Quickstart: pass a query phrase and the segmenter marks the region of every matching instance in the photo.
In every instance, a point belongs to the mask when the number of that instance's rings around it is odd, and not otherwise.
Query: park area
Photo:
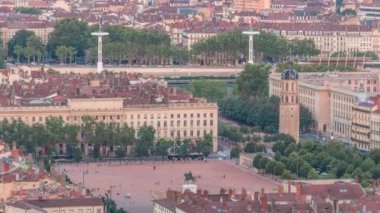
[[[197,183],[198,189],[207,190],[212,194],[219,193],[222,186],[224,189],[234,188],[238,194],[243,188],[252,193],[263,188],[267,191],[273,191],[276,187],[274,182],[256,174],[240,169],[235,165],[236,161],[224,160],[208,160],[207,162],[201,161],[171,162],[167,161],[163,162],[124,163],[120,164],[119,162],[109,163],[71,164],[64,164],[61,168],[65,169],[68,176],[75,183],[82,183],[84,177],[85,187],[91,190],[95,196],[104,195],[110,188],[112,198],[117,203],[118,207],[122,207],[129,212],[135,212],[144,213],[152,212],[152,200],[164,197],[167,189],[182,190],[182,186],[184,182],[184,174],[190,171],[197,179]],[[83,171],[85,171],[85,175],[83,176]]]

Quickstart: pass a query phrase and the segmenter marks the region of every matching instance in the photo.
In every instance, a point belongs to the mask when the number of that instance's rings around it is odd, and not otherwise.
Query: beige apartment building
[[[49,116],[60,117],[67,123],[74,124],[81,126],[83,116],[91,116],[97,121],[102,121],[106,123],[114,122],[120,124],[127,124],[132,127],[137,131],[144,125],[153,126],[156,131],[154,136],[158,139],[162,138],[175,140],[176,139],[188,139],[195,140],[203,138],[207,133],[213,136],[213,152],[217,151],[218,112],[218,108],[216,103],[199,102],[195,103],[180,103],[158,104],[136,105],[123,106],[123,98],[89,98],[87,99],[69,99],[67,106],[30,106],[8,107],[0,107],[0,118],[10,120],[21,120],[30,125],[38,123],[44,123]],[[88,147],[85,147],[85,153],[87,154]],[[88,146],[88,144],[83,144],[83,146]]]
[[[38,36],[44,44],[47,44],[49,35],[52,31],[53,32],[54,28],[53,24],[48,22],[44,22],[40,21],[42,22],[11,23],[4,23],[0,24],[1,28],[0,27],[1,37],[4,46],[6,49],[8,41],[13,38],[18,31],[22,30],[26,30],[34,32],[36,36]]]
[[[379,43],[380,36],[378,30],[372,30],[369,26],[361,25],[340,25],[316,23],[315,24],[301,23],[285,23],[281,24],[265,23],[260,23],[258,26],[263,29],[271,32],[277,35],[282,36],[290,40],[299,39],[309,39],[313,40],[317,48],[324,54],[339,52],[350,52],[348,53],[359,52],[374,51],[380,54]]]
[[[351,139],[358,149],[367,151],[370,150],[371,138],[371,113],[373,110],[374,105],[366,102],[362,102],[357,104],[353,106],[352,111],[353,116],[352,117],[352,122]]]
[[[371,128],[370,137],[371,145],[370,149],[375,149],[380,148],[380,112],[379,110],[375,110],[371,115],[371,121],[370,126],[371,124],[370,130]]]
[[[101,198],[78,198],[76,199],[54,199],[24,200],[7,203],[5,206],[5,213],[105,213],[104,205]]]
[[[182,37],[182,45],[189,51],[191,50],[193,45],[198,42],[202,41],[215,36],[217,35],[217,31],[215,29],[207,28],[201,28],[197,29],[194,29],[186,31],[183,32]]]
[[[234,0],[233,3],[233,9],[239,11],[246,11],[253,12],[251,11],[259,12],[270,9],[272,5],[272,0]]]
[[[379,90],[379,82],[380,72],[350,72],[346,73],[342,72],[328,72],[326,73],[300,73],[298,85],[298,95],[300,104],[310,110],[313,116],[314,122],[313,128],[316,133],[329,138],[351,144],[362,150],[369,150],[380,145],[380,132],[377,132],[380,127],[376,126],[380,118],[376,113],[374,108],[366,109],[365,104],[369,97],[375,96]],[[269,95],[274,95],[279,97],[281,93],[280,73],[271,73],[269,80]]]

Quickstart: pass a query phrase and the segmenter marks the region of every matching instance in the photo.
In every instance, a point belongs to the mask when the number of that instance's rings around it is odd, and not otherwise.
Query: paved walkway
[[[276,189],[276,185],[273,181],[261,176],[239,168],[235,164],[235,160],[210,160],[205,163],[203,161],[171,162],[160,163],[146,162],[142,164],[130,164],[128,165],[116,163],[111,164],[103,163],[99,165],[95,163],[89,164],[81,164],[77,165],[71,164],[63,165],[62,168],[66,169],[69,176],[73,182],[78,183],[82,182],[82,169],[90,171],[85,176],[85,186],[93,191],[95,195],[102,195],[111,188],[113,198],[119,206],[131,212],[145,213],[146,212],[152,212],[152,200],[155,198],[164,197],[167,189],[182,190],[182,186],[184,178],[184,173],[190,171],[197,177],[197,184],[198,188],[203,190],[207,189],[211,193],[219,193],[221,187],[226,188],[234,188],[238,193],[243,188],[252,193],[263,188],[267,191],[271,191]],[[132,198],[126,198],[128,194]],[[156,169],[152,169],[155,164]]]

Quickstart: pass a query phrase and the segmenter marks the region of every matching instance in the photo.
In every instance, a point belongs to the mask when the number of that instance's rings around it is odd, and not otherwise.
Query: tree
[[[203,153],[206,157],[212,152],[213,144],[213,142],[212,135],[208,134],[205,134],[203,140],[198,141],[196,144],[196,148],[197,152]]]
[[[269,160],[269,158],[265,166],[265,172],[270,174],[274,174],[274,171],[276,166],[276,162],[272,160]]]
[[[277,162],[273,161],[275,162],[273,170],[273,174],[278,176],[281,175],[282,175],[286,168],[285,164],[284,164],[280,162]]]
[[[293,175],[292,174],[289,170],[284,170],[282,174],[282,178],[285,179],[289,180],[293,179]]]
[[[83,158],[81,150],[78,148],[76,144],[67,144],[66,149],[67,155],[69,158],[74,160],[74,162],[80,162]]]
[[[65,139],[64,124],[64,122],[62,118],[60,117],[47,117],[45,121],[45,127],[47,134],[47,140],[50,142],[46,145],[46,149],[47,147],[49,151],[49,154],[54,154],[55,150],[55,145],[61,143],[63,143]]]
[[[268,95],[268,83],[269,71],[270,67],[266,65],[262,64],[254,64],[256,65],[247,64],[244,69],[244,71],[240,73],[239,77],[236,80],[236,86],[240,96],[244,98],[245,97],[256,97],[254,98],[263,97],[267,97]]]
[[[75,57],[77,53],[78,52],[74,49],[76,48],[70,47],[67,48],[67,53],[69,61],[70,65],[71,64]]]
[[[312,114],[307,108],[301,105],[300,108],[300,127],[303,132],[305,132],[309,131],[312,126],[313,122],[314,122]]]
[[[345,9],[344,12],[343,10],[341,14],[344,16],[350,16],[348,15],[355,16],[357,15],[356,11],[349,8],[350,9]]]
[[[244,148],[244,152],[249,153],[264,152],[266,148],[265,147],[264,145],[256,144],[258,143],[249,142],[249,144],[248,142]]]
[[[147,156],[149,155],[149,151],[150,149],[153,145],[153,143],[155,132],[154,128],[151,126],[147,126],[145,125],[141,127],[138,132],[138,139],[136,145],[135,152],[136,150],[136,155],[140,157]]]
[[[369,152],[369,157],[374,160],[376,164],[379,164],[380,162],[380,149],[376,148],[378,149],[374,149]]]
[[[163,139],[161,139],[157,142],[156,147],[156,151],[158,155],[162,157],[163,160],[167,155],[168,157],[169,152],[169,148],[171,148],[173,146],[174,142],[172,141],[167,140]]]
[[[304,40],[294,39],[296,40],[289,41],[289,45],[290,51],[291,52],[293,56],[301,57],[310,56],[314,56],[320,54],[320,51],[316,49],[316,46],[313,40],[309,39],[302,39]]]
[[[308,179],[314,180],[319,178],[319,176],[317,172],[313,169],[312,169],[308,172],[307,176],[307,180]]]
[[[129,145],[133,145],[134,144],[136,139],[135,138],[135,131],[133,127],[129,127],[126,122],[125,124],[120,128],[118,128],[116,134],[117,132],[116,143],[118,145],[120,145],[124,147]]]
[[[379,179],[380,177],[380,166],[376,166],[376,167],[371,168],[370,172],[371,172],[373,180],[374,179]]]
[[[39,61],[41,61],[41,58],[43,54],[44,48],[44,47],[40,38],[35,35],[32,35],[27,38],[26,48],[25,46],[25,51],[27,51],[27,55],[32,57],[34,58],[34,62]],[[29,58],[28,56],[28,60],[29,62]]]
[[[233,147],[230,152],[230,157],[231,159],[238,158],[239,158],[241,151],[239,147]]]
[[[256,155],[255,156],[253,160],[253,167],[258,168],[256,169],[261,169],[260,166],[260,162],[261,160],[264,156],[260,153]]]
[[[58,59],[60,62],[61,63],[67,62],[66,61],[68,57],[68,48],[65,46],[62,45],[58,47],[55,50],[55,54]]]
[[[16,7],[18,8],[14,8],[14,11],[19,13],[26,14],[39,15],[41,14],[41,10],[37,8],[21,7]]]
[[[184,159],[188,157],[190,150],[190,141],[188,140],[184,140],[183,142],[179,141],[178,140],[177,145],[179,145],[179,148],[178,153],[180,157]]]
[[[116,152],[115,150],[116,155],[120,160],[126,156],[126,152],[125,149],[124,149],[121,147],[117,147]]]
[[[227,86],[226,82],[219,81],[213,80],[207,80],[203,79],[201,80],[195,80],[191,81],[188,87],[188,89],[192,92],[194,96],[199,97],[203,97],[207,99],[208,101],[212,102],[216,102],[221,99],[225,97],[227,93]]]
[[[18,45],[14,46],[13,54],[14,53],[17,57],[17,63],[20,63],[20,56],[23,54],[24,50],[22,46]]]
[[[77,57],[85,57],[85,51],[89,46],[89,42],[91,38],[90,31],[88,26],[86,22],[80,21],[74,18],[68,18],[61,21],[55,26],[54,31],[50,35],[48,46],[48,51],[53,57],[57,57],[56,50],[59,46],[63,46],[70,47],[74,48],[77,53]]]
[[[29,37],[34,35],[35,37],[35,33],[31,31],[24,30],[20,30],[16,32],[12,39],[9,40],[8,45],[8,56],[11,56],[15,58],[14,47],[17,45],[23,47],[21,48],[25,48],[27,45],[27,41]]]
[[[366,159],[360,164],[360,168],[364,171],[368,171],[372,168],[375,167],[376,164],[375,163],[372,159],[368,158]]]

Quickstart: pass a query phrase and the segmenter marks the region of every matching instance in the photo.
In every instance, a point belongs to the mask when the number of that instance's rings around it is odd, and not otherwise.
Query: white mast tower
[[[103,71],[102,53],[102,37],[105,36],[109,35],[110,34],[106,32],[102,32],[103,18],[100,18],[99,23],[99,30],[100,31],[91,33],[91,35],[99,37],[98,38],[98,57],[97,68],[97,72],[100,73]]]

